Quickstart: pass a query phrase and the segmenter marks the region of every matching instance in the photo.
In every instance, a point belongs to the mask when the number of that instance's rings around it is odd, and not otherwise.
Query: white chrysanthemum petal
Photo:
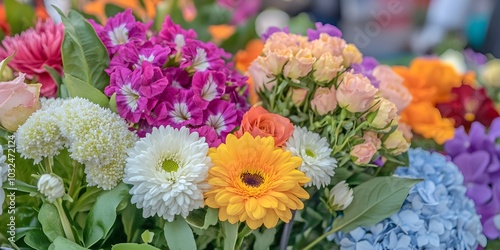
[[[319,189],[330,184],[331,178],[334,174],[334,170],[337,166],[337,162],[336,159],[330,156],[332,150],[325,138],[323,138],[318,134],[307,130],[307,128],[295,126],[294,132],[287,142],[286,145],[286,149],[290,151],[295,156],[301,157],[303,161],[302,165],[298,169],[304,173],[312,180],[304,185],[307,187],[314,185]]]
[[[133,185],[130,191],[132,195],[131,202],[143,210],[143,216],[148,217],[157,215],[169,221],[173,221],[175,215],[187,216],[191,210],[203,207],[203,192],[207,190],[209,186],[205,181],[212,160],[207,156],[208,150],[208,145],[203,138],[196,133],[190,133],[188,128],[175,129],[163,126],[159,128],[153,128],[152,133],[136,142],[135,146],[129,150],[126,162],[124,182]],[[165,170],[162,165],[165,160],[172,160],[178,167],[169,171]]]

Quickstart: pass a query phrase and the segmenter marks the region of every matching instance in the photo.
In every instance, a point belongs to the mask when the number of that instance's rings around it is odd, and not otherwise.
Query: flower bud
[[[399,129],[397,129],[389,135],[383,143],[383,146],[387,149],[391,151],[393,155],[399,155],[404,152],[405,152],[409,149],[410,145],[410,144],[404,136],[402,131]]]
[[[350,154],[353,159],[354,159],[354,163],[360,165],[368,164],[371,160],[377,151],[376,147],[373,143],[369,142],[365,142],[354,146],[351,150]]]
[[[378,103],[375,105],[374,109],[377,113],[376,114],[371,122],[371,125],[376,128],[381,129],[382,129],[386,127],[390,124],[393,119],[397,117],[397,108],[394,103],[384,98],[380,98],[373,101]],[[386,131],[390,130],[390,128],[387,128]]]
[[[330,191],[329,197],[328,200],[328,204],[331,210],[334,211],[338,211],[346,209],[351,203],[353,199],[353,191],[348,185],[345,181],[341,181],[333,187]]]
[[[50,203],[52,203],[57,199],[62,197],[65,193],[63,182],[60,178],[60,177],[54,175],[48,174],[43,174],[38,181],[37,186],[38,189],[40,193],[44,195]]]

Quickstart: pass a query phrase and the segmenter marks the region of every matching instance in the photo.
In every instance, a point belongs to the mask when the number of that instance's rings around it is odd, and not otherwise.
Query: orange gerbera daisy
[[[275,227],[279,219],[288,223],[292,217],[291,210],[303,209],[304,205],[300,199],[307,199],[310,195],[301,187],[310,180],[305,174],[297,169],[301,165],[302,161],[299,157],[295,157],[289,152],[275,146],[273,137],[254,137],[246,132],[240,139],[231,134],[227,136],[226,143],[210,150],[209,155],[214,165],[209,171],[208,179],[211,189],[205,193],[206,204],[210,207],[219,209],[219,218],[222,222],[227,220],[231,223],[244,222],[252,229],[256,229],[263,224],[268,228]]]

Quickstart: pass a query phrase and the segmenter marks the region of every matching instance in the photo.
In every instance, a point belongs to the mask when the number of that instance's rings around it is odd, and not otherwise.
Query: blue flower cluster
[[[476,249],[479,244],[486,245],[486,238],[482,233],[480,218],[476,212],[473,201],[465,196],[466,189],[463,183],[463,176],[455,165],[451,162],[447,161],[446,157],[438,153],[432,153],[419,149],[409,149],[410,167],[401,167],[396,170],[395,174],[401,177],[410,178],[420,178],[424,180],[413,187],[410,191],[399,212],[371,227],[359,227],[348,233],[339,232],[330,236],[329,240],[335,240],[344,249]]]

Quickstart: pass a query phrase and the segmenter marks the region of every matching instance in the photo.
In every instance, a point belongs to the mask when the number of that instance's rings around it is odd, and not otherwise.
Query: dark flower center
[[[245,172],[240,175],[241,180],[248,186],[254,187],[258,187],[263,183],[264,179],[260,174],[252,173]]]

